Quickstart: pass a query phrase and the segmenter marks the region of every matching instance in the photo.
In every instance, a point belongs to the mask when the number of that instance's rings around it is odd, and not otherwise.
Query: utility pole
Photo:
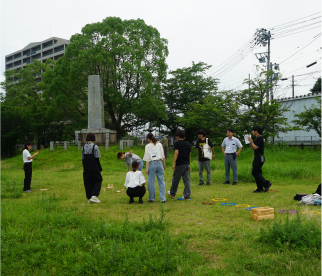
[[[292,98],[294,98],[294,75],[292,75]]]
[[[271,34],[270,36],[270,31],[268,31],[267,36],[268,47],[267,58],[267,79],[266,86],[267,84],[266,89],[266,101],[269,101],[269,79],[270,63],[270,40]]]

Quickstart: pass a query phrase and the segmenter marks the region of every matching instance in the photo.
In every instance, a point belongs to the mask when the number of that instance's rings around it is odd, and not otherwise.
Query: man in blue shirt
[[[232,168],[233,174],[233,184],[231,185],[236,185],[238,180],[237,163],[237,158],[236,158],[240,153],[243,147],[240,141],[235,137],[233,137],[234,131],[231,127],[227,131],[227,136],[223,141],[222,146],[221,144],[222,151],[224,155],[225,165],[225,177],[226,181],[222,184],[230,184],[230,167]],[[237,153],[236,151],[238,146],[239,149]]]

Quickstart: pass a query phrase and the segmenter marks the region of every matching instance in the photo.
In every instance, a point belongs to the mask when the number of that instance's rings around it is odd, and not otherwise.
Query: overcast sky
[[[110,16],[115,16],[123,19],[134,19],[141,18],[148,24],[158,29],[162,37],[168,40],[169,55],[167,59],[169,70],[190,66],[192,61],[197,62],[201,61],[216,67],[232,56],[252,38],[257,28],[269,28],[303,18],[311,19],[313,15],[321,11],[321,0],[272,0],[268,1],[256,0],[228,0],[224,1],[204,0],[193,1],[189,0],[164,0],[160,1],[146,0],[76,0],[59,0],[53,1],[27,0],[1,0],[1,75],[0,82],[4,80],[3,73],[5,69],[5,56],[23,48],[32,42],[42,41],[52,36],[68,39],[75,33],[80,33],[83,26],[89,23],[99,22]],[[295,83],[299,85],[295,87],[295,95],[303,95],[308,93],[321,73],[321,59],[321,36],[313,41],[313,38],[321,32],[321,27],[271,40],[271,61],[276,64],[288,59],[280,65],[280,72],[289,80],[281,82],[277,96],[291,96],[291,74],[295,75]],[[254,76],[254,66],[259,64],[254,53],[265,52],[265,48],[261,47],[254,50],[233,68],[228,69],[226,73],[220,76],[220,89],[241,89],[243,79]],[[305,66],[315,61],[319,63],[309,68]],[[310,26],[313,28],[321,25],[321,23]],[[216,68],[208,73],[213,74]],[[307,75],[303,75],[311,72],[317,72]],[[322,16],[318,13],[315,17]],[[312,20],[307,23],[317,22]],[[295,53],[294,57],[288,58]],[[310,44],[302,49],[306,44]]]

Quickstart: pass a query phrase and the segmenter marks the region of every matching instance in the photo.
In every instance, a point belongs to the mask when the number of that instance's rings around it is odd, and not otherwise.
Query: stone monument
[[[98,75],[89,75],[88,78],[88,129],[83,129],[79,131],[75,131],[75,142],[80,141],[83,146],[86,142],[86,137],[88,133],[94,133],[96,138],[95,145],[104,145],[108,148],[109,143],[116,143],[116,131],[105,128],[104,113],[104,108],[103,87],[102,78]]]

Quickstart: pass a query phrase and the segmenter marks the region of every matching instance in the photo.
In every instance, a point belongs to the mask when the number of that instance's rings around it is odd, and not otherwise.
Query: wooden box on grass
[[[252,208],[251,211],[251,216],[253,220],[259,220],[274,219],[274,208],[266,207],[260,207],[258,208]]]

